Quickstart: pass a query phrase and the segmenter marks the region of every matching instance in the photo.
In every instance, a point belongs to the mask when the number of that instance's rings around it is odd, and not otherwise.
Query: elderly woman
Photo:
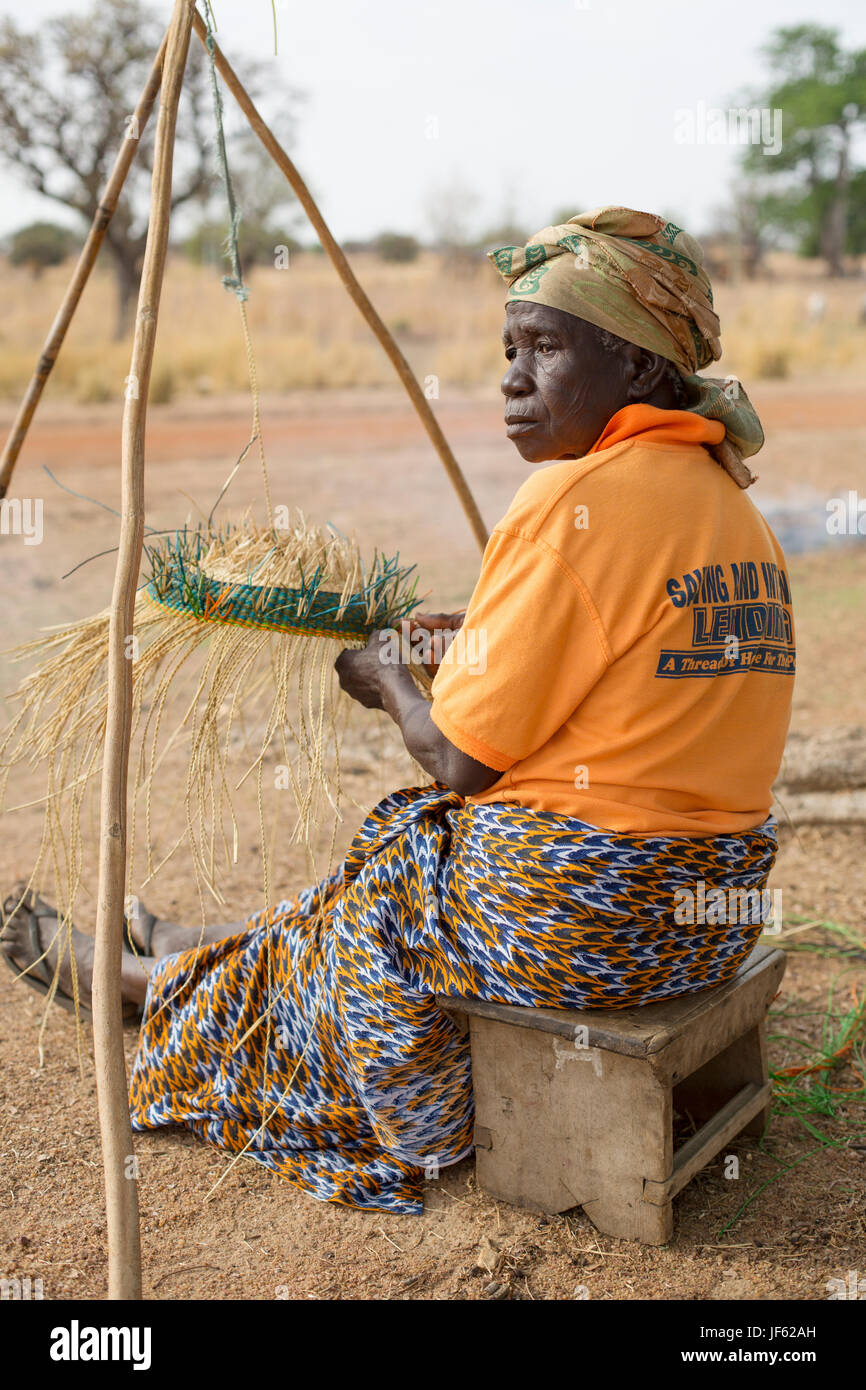
[[[507,286],[504,390],[506,431],[531,471],[491,537],[465,617],[421,620],[456,632],[426,700],[377,634],[363,651],[345,651],[336,662],[341,686],[362,705],[387,711],[434,785],[395,792],[368,815],[335,876],[247,922],[207,931],[204,945],[189,950],[190,931],[148,917],[128,926],[134,947],[123,976],[130,1006],[143,1005],[141,1040],[130,1087],[133,1122],[138,1130],[179,1123],[226,1149],[248,1153],[316,1196],[361,1207],[417,1212],[424,1168],[453,1163],[471,1150],[473,1117],[469,1046],[433,997],[456,993],[529,1006],[619,1008],[713,987],[730,978],[761,932],[759,900],[777,850],[770,801],[789,719],[794,655],[790,594],[781,549],[743,489],[752,478],[742,460],[762,444],[760,424],[740,387],[693,375],[720,354],[719,329],[698,244],[673,223],[622,208],[606,208],[540,231],[527,245],[490,253]],[[44,946],[50,909],[31,897],[9,920],[5,949],[24,970]],[[700,910],[713,890],[753,890],[747,914]],[[89,941],[78,937],[79,972],[86,992]],[[699,911],[679,910],[692,891]]]

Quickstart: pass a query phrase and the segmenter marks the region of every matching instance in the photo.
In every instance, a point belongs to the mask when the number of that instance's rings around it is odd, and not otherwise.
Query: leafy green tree
[[[10,263],[16,266],[28,266],[36,277],[46,267],[60,264],[81,247],[81,240],[70,229],[51,222],[38,221],[21,228],[10,237],[8,256]]]
[[[374,243],[375,250],[382,260],[392,263],[408,263],[417,259],[420,249],[418,239],[411,235],[386,231],[378,235]]]
[[[256,265],[272,265],[278,247],[285,246],[291,254],[301,249],[301,244],[283,229],[251,220],[244,216],[239,228],[238,239],[241,262],[245,271]],[[226,221],[206,221],[202,222],[189,237],[184,240],[182,249],[185,256],[195,263],[212,267],[224,272],[229,268],[226,253]]]
[[[754,105],[783,112],[781,151],[769,156],[760,143],[748,147],[743,164],[751,178],[761,224],[795,242],[802,254],[822,256],[831,275],[844,274],[846,253],[864,251],[863,178],[855,163],[855,141],[866,125],[866,49],[847,51],[841,46],[838,31],[811,23],[777,29],[764,51],[771,73],[767,89],[754,99]]]

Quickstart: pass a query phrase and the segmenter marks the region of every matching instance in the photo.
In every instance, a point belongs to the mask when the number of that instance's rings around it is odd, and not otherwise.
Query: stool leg
[[[733,1042],[726,1049],[682,1081],[674,1090],[675,1109],[687,1112],[700,1124],[709,1119],[745,1085],[752,1082],[760,1086],[765,1084],[769,1078],[766,1036],[766,1022],[764,1018]],[[766,1127],[771,1109],[767,1105],[744,1128],[741,1133],[760,1137]]]
[[[766,1036],[766,1020],[762,1019],[759,1024],[740,1040],[740,1065],[746,1080],[765,1084],[769,1079],[768,1058]],[[744,1128],[743,1133],[760,1138],[769,1122],[771,1107],[768,1103]]]
[[[599,1231],[611,1236],[657,1246],[668,1244],[673,1234],[673,1210],[671,1200],[657,1204],[645,1201],[642,1194],[642,1181],[620,1179],[614,1190],[612,1185],[609,1195],[584,1205],[584,1210]]]
[[[473,1016],[471,1036],[476,1113],[476,1163],[479,1186],[495,1197],[552,1214],[582,1205],[597,1228],[607,1234],[663,1245],[672,1235],[672,1203],[652,1204],[643,1198],[643,1179],[663,1182],[672,1174],[671,1091],[655,1078],[645,1060],[576,1046],[567,1038]]]

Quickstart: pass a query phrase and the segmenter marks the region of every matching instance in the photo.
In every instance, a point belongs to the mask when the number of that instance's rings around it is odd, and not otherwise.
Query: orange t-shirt
[[[724,426],[691,413],[635,404],[617,412],[589,455],[538,469],[527,479],[489,540],[463,628],[447,651],[433,685],[432,720],[453,745],[504,775],[470,803],[506,802],[577,817],[593,826],[638,834],[669,833],[699,836],[746,830],[761,823],[769,812],[789,722],[795,661],[793,617],[784,555],[770,528],[751,501],[702,446],[722,439]]]

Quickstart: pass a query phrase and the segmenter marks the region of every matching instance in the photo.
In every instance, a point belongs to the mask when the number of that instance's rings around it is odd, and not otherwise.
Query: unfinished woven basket
[[[188,852],[198,885],[222,903],[221,880],[238,855],[238,825],[231,796],[248,777],[256,778],[265,897],[270,902],[271,868],[263,805],[263,776],[278,755],[298,813],[287,837],[308,843],[325,807],[340,816],[339,746],[348,705],[332,668],[338,647],[363,645],[373,631],[396,626],[417,605],[415,569],[377,553],[365,568],[357,544],[330,528],[311,526],[298,512],[288,531],[254,527],[247,518],[219,530],[185,529],[146,545],[149,574],[137,595],[130,655],[133,672],[129,867],[132,874],[138,793],[144,800],[146,871],[139,888],[182,846]],[[25,763],[45,770],[43,839],[31,882],[37,888],[50,886],[63,913],[71,913],[85,860],[81,821],[101,766],[105,723],[109,611],[50,631],[15,652],[16,660],[39,663],[10,698],[20,706],[0,745],[0,804],[11,767]],[[159,767],[169,748],[183,737],[189,744],[180,833],[158,852],[151,804]],[[430,688],[422,666],[411,668],[420,686]]]

